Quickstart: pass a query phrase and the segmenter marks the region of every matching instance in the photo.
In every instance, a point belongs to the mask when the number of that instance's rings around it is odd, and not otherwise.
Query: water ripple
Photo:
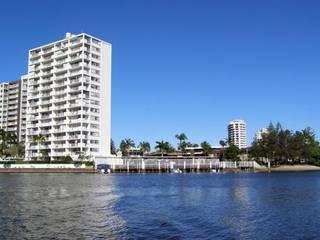
[[[318,207],[320,200],[320,188],[319,173],[288,173],[284,174],[198,174],[176,175],[117,175],[17,174],[0,174],[0,239],[281,239],[316,239],[319,235],[318,222],[320,218],[320,211]]]

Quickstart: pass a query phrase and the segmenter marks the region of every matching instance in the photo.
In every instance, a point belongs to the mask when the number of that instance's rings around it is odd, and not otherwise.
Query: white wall
[[[85,164],[78,165],[72,164],[10,164],[10,168],[44,168],[86,168]],[[0,168],[5,168],[5,167],[6,165],[9,169],[8,164],[0,164]]]
[[[111,130],[111,64],[112,46],[108,43],[102,42],[101,49],[101,76],[100,107],[100,140],[99,142],[100,146],[99,152],[96,156],[102,157],[111,156],[110,152]]]

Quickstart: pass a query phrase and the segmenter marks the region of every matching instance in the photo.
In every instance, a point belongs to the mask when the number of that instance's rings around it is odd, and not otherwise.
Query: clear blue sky
[[[226,126],[229,121],[235,119],[244,119],[247,123],[249,144],[256,129],[266,126],[271,121],[279,121],[286,127],[293,129],[301,129],[310,125],[319,135],[320,125],[319,97],[320,87],[320,1],[271,0],[265,1],[209,1],[172,0],[96,1],[11,1],[2,2],[0,10],[1,42],[0,75],[1,81],[16,79],[27,70],[27,49],[65,37],[64,33],[69,31],[75,33],[86,32],[111,42],[113,46],[112,101],[112,135],[117,145],[122,138],[130,137],[137,142],[144,140],[152,142],[163,139],[170,141],[176,146],[175,133],[185,132],[191,141],[196,143],[206,140],[213,144],[227,136]]]

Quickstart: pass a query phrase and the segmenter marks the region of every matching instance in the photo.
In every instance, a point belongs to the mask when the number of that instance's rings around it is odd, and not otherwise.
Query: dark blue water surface
[[[192,174],[170,175],[163,174],[137,175],[103,175],[69,174],[0,174],[0,239],[320,239],[320,173],[281,173],[273,174],[255,173],[247,174]]]

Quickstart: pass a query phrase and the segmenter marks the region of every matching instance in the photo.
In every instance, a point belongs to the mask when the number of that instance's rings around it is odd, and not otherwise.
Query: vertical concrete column
[[[195,168],[194,165],[195,165],[194,158],[192,160],[192,170],[193,172]]]
[[[145,170],[145,164],[144,160],[142,160],[142,163],[141,167],[144,172]]]
[[[173,169],[174,167],[174,163],[170,161],[170,169]]]

